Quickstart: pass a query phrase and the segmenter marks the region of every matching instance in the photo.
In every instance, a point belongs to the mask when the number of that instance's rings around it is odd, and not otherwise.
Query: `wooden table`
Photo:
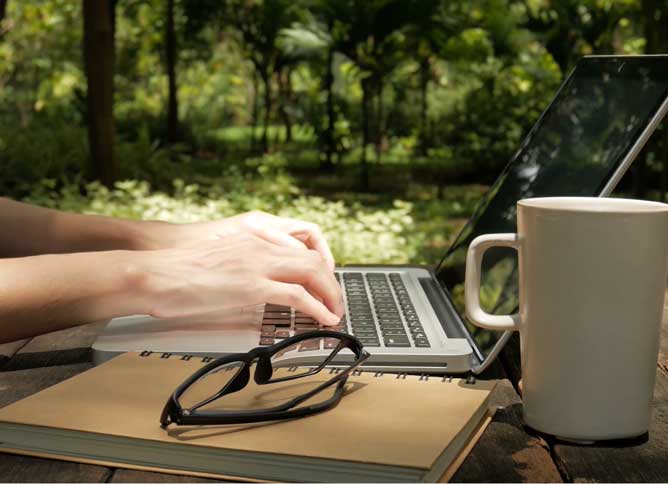
[[[537,435],[522,425],[521,402],[515,386],[519,373],[517,347],[510,347],[491,370],[490,376],[501,379],[493,396],[493,404],[498,407],[493,421],[454,477],[453,481],[477,482],[550,481],[595,481],[599,482],[652,481],[668,482],[668,312],[664,310],[664,323],[661,336],[661,350],[657,372],[652,425],[648,437],[622,445],[580,446],[557,443]],[[97,323],[0,346],[0,407],[20,399],[90,368],[91,345],[104,323]],[[4,454],[0,453],[0,481],[39,482],[71,481],[82,482],[204,482],[208,480],[174,475],[137,471]]]

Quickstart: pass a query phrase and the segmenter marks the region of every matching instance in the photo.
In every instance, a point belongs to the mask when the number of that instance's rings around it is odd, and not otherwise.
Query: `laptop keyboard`
[[[344,272],[335,274],[337,281],[342,284],[347,312],[337,326],[321,326],[309,316],[286,306],[267,304],[264,311],[260,340],[260,345],[270,345],[293,334],[320,329],[339,331],[351,334],[358,338],[365,347],[410,347],[429,348],[430,344],[399,273],[376,273]]]

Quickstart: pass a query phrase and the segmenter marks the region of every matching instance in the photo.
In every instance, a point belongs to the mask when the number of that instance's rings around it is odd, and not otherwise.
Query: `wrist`
[[[108,299],[115,306],[109,310],[117,316],[137,314],[147,314],[152,296],[148,289],[149,272],[143,259],[143,254],[149,253],[148,251],[128,250],[117,250],[104,253],[107,266],[107,270],[110,275],[108,279],[111,283],[106,288]]]
[[[162,221],[128,221],[128,225],[125,230],[128,243],[128,249],[139,251],[157,250],[171,246],[172,242],[175,238],[175,234],[180,231],[180,224],[176,224]]]
[[[171,251],[167,250],[135,250],[133,251],[124,251],[119,255],[121,259],[119,263],[122,272],[123,286],[128,295],[128,299],[133,306],[133,314],[144,314],[153,315],[159,312],[160,302],[170,297],[180,283],[175,281],[170,275],[170,268],[173,264],[174,260],[169,260]]]

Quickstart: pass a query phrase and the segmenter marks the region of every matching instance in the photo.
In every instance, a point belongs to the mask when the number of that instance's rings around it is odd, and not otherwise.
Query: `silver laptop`
[[[338,269],[336,275],[344,291],[346,315],[335,329],[355,335],[372,354],[363,367],[368,370],[401,372],[480,373],[490,364],[510,335],[477,328],[466,322],[463,305],[464,262],[470,240],[483,233],[515,232],[515,204],[519,199],[540,196],[606,196],[610,194],[668,110],[668,56],[589,56],[581,60],[562,86],[435,269],[397,266],[349,266]],[[267,305],[207,317],[165,321],[142,316],[113,319],[93,346],[94,361],[98,363],[124,351],[143,351],[211,357],[248,350],[259,345],[268,345],[294,334],[319,328],[310,317],[287,307]],[[518,305],[516,253],[512,249],[496,248],[486,254],[481,285],[481,301],[487,313],[513,313]],[[284,365],[306,365],[320,361],[327,350],[324,340],[321,347],[296,350],[282,359]]]

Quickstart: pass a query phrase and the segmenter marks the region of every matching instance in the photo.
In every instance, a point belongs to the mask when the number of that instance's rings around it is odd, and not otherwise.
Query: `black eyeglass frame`
[[[306,416],[326,410],[336,405],[341,398],[348,376],[370,356],[356,337],[344,333],[327,330],[317,330],[303,333],[283,340],[273,345],[257,347],[246,353],[231,354],[217,359],[202,367],[182,383],[171,395],[162,412],[160,419],[161,426],[165,428],[172,423],[179,425],[208,425],[249,423],[296,418]],[[250,380],[250,369],[254,361],[257,360],[253,378],[256,384],[261,385],[288,381],[313,375],[324,369],[342,349],[350,349],[355,355],[355,360],[345,369],[337,373],[330,379],[310,391],[283,404],[267,409],[230,412],[202,411],[197,409],[226,395],[243,389]],[[321,364],[307,372],[271,380],[273,369],[271,357],[283,350],[298,343],[315,338],[339,339],[339,343]],[[236,374],[215,394],[191,407],[184,409],[179,402],[180,397],[200,378],[219,367],[236,362],[243,363]],[[323,402],[296,409],[292,408],[334,384],[337,384],[334,394]]]

